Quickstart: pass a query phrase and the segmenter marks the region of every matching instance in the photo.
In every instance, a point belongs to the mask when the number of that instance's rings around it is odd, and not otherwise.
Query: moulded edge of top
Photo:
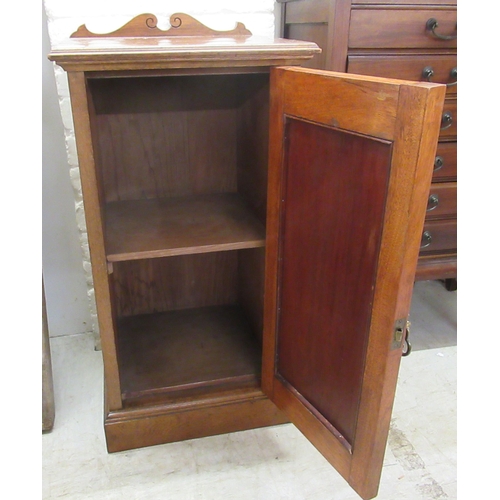
[[[49,59],[69,71],[115,70],[162,69],[193,67],[250,66],[267,66],[300,64],[322,51],[315,43],[277,38],[273,39],[253,36],[245,37],[204,37],[181,37],[173,38],[151,37],[117,38],[72,38],[55,46],[49,54]]]

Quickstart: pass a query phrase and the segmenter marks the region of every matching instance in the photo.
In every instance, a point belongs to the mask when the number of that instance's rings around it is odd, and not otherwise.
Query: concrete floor
[[[93,349],[94,341],[91,334],[51,338],[56,414],[53,431],[43,435],[43,498],[80,500],[222,500],[358,500],[358,496],[294,426],[290,424],[111,454],[106,453],[103,430],[102,355]],[[457,499],[456,377],[457,373],[456,322],[456,292],[447,292],[440,282],[421,282],[416,284],[411,315],[413,353],[408,357],[403,357],[378,500]]]

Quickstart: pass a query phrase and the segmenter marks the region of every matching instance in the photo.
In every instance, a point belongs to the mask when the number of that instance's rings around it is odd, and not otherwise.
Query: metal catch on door
[[[394,328],[394,333],[392,345],[392,349],[398,349],[402,347],[402,356],[408,356],[411,352],[412,347],[409,341],[410,329],[411,323],[405,318],[401,318],[396,321]]]

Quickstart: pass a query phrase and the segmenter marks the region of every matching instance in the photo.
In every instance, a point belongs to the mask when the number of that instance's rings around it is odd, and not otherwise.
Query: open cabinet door
[[[445,86],[302,69],[278,68],[271,73],[271,113],[264,335],[263,390],[364,499],[374,498],[378,490],[403,344],[445,92]]]

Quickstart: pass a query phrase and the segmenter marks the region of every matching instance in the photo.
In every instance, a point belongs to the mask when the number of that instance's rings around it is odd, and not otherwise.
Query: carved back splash
[[[171,15],[170,20],[171,27],[167,30],[162,30],[157,27],[157,16],[145,13],[137,16],[120,28],[112,32],[104,34],[97,34],[92,32],[87,29],[86,25],[81,25],[71,36],[71,38],[115,37],[152,37],[199,36],[209,36],[232,37],[251,36],[252,34],[243,23],[238,22],[234,29],[226,31],[219,31],[211,29],[187,14],[183,13],[176,13]]]

